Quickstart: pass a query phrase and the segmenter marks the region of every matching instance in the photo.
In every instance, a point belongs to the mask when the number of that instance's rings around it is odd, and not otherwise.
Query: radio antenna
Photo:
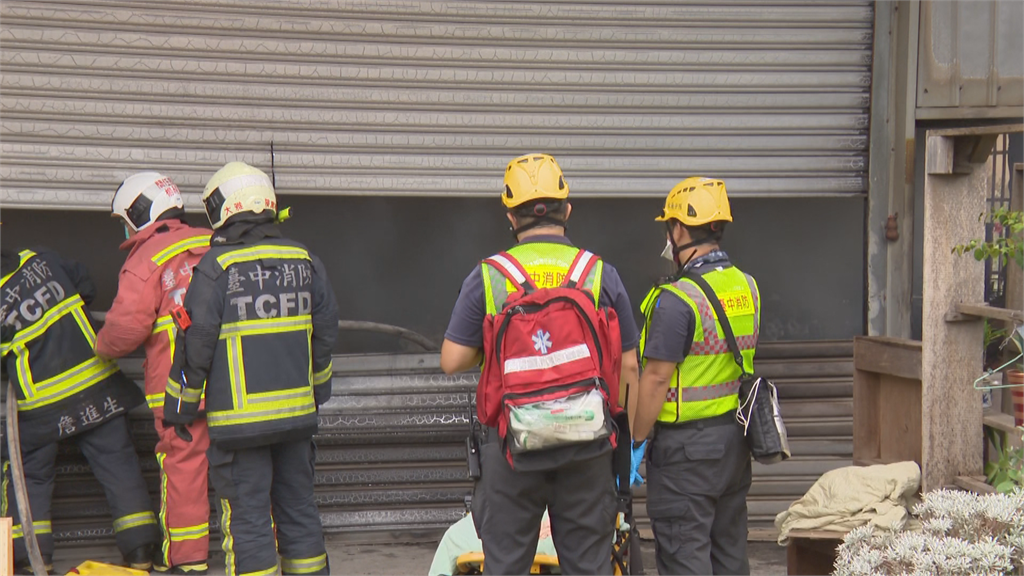
[[[275,190],[277,189],[276,184],[276,175],[275,164],[276,156],[274,148],[274,142],[272,139],[270,146],[271,155],[272,171],[272,184]]]

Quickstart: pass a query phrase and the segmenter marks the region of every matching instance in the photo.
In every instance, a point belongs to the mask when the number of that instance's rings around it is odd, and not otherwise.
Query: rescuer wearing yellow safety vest
[[[141,389],[121,372],[116,363],[93,354],[96,336],[88,308],[97,293],[85,267],[44,249],[16,251],[0,250],[0,321],[3,379],[10,377],[16,391],[21,453],[34,530],[45,565],[50,565],[54,547],[51,511],[59,441],[68,439],[77,444],[103,488],[113,517],[113,526],[116,542],[128,565],[141,569],[150,568],[154,545],[160,540],[157,521],[131,438],[127,418],[128,411],[145,401]],[[19,572],[31,573],[19,512],[16,508],[5,441],[0,515],[14,517],[14,553]]]
[[[748,574],[746,497],[751,483],[751,458],[742,429],[736,420],[741,370],[731,354],[720,324],[706,294],[687,274],[699,274],[717,296],[736,336],[746,371],[753,374],[753,359],[758,337],[760,305],[756,280],[736,268],[719,246],[725,226],[732,218],[724,182],[716,179],[695,177],[681,181],[669,194],[659,221],[666,222],[668,241],[664,254],[680,268],[674,278],[652,289],[643,302],[644,325],[640,346],[643,366],[638,405],[633,429],[635,438],[644,439],[653,434],[647,454],[647,507],[655,536],[657,565],[659,574]],[[646,440],[634,441],[633,468],[638,469]]]
[[[164,419],[172,423],[189,423],[196,418],[205,383],[205,409],[211,444],[208,454],[211,482],[217,494],[228,576],[294,574],[329,574],[322,526],[314,497],[315,449],[311,440],[318,426],[318,408],[331,396],[332,352],[338,329],[338,308],[323,265],[299,243],[282,238],[278,225],[277,199],[269,176],[242,162],[230,162],[213,175],[206,186],[202,199],[214,231],[210,249],[196,266],[184,304],[174,359],[164,401]]]
[[[511,468],[497,428],[486,427],[480,453],[480,477],[474,489],[473,516],[484,549],[486,574],[529,574],[536,550],[541,519],[547,506],[562,574],[612,574],[611,558],[616,505],[611,446],[606,438],[519,455],[529,469]],[[569,189],[560,167],[551,155],[536,153],[513,159],[506,167],[502,200],[518,244],[508,250],[540,289],[561,285],[581,250],[571,244],[564,231],[570,214]],[[441,349],[441,369],[450,374],[481,365],[485,317],[499,313],[512,292],[506,278],[488,263],[477,265],[463,283]],[[599,309],[613,308],[618,316],[622,353],[620,395],[637,380],[636,348],[639,336],[625,289],[615,267],[600,260],[579,284],[596,295]]]

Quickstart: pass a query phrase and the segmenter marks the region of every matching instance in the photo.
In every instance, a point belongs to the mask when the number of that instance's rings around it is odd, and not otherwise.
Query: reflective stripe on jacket
[[[658,422],[677,423],[717,416],[738,408],[739,379],[741,372],[730,351],[717,317],[706,296],[696,284],[689,279],[683,278],[676,282],[654,287],[640,306],[646,318],[640,344],[641,358],[646,347],[652,312],[659,296],[666,292],[678,297],[690,306],[695,318],[695,326],[691,348],[684,361],[676,366],[669,391],[658,417]],[[759,323],[759,297],[755,280],[735,267],[715,268],[702,276],[712,288],[722,303],[740,349],[746,371],[753,374],[753,359],[758,339]]]
[[[205,379],[206,413],[211,439],[223,446],[259,445],[283,441],[290,433],[313,434],[317,427],[317,405],[329,399],[332,370],[331,350],[337,331],[337,308],[321,265],[298,243],[275,238],[253,244],[214,247],[201,260],[184,303],[194,326],[179,336],[175,364],[166,383],[165,414],[195,415]],[[210,356],[209,366],[193,365],[193,359]],[[194,343],[203,350],[192,350]]]
[[[7,319],[17,327],[17,332],[11,340],[0,343],[0,355],[14,354],[14,371],[20,390],[18,406],[19,411],[31,410],[53,404],[87,388],[118,372],[116,363],[102,360],[91,353],[96,336],[85,311],[85,304],[69,282],[63,282],[59,270],[55,273],[49,263],[37,258],[36,253],[26,250],[19,253],[20,263],[16,271],[4,277],[0,288],[10,287],[20,298],[17,309],[7,313]],[[58,334],[68,343],[67,347],[53,346],[47,337],[48,331],[50,336]],[[25,266],[34,260],[38,267]],[[19,276],[24,276],[18,286]]]
[[[96,356],[93,350],[96,337],[85,302],[60,259],[51,252],[36,253],[26,250],[20,253],[17,269],[5,275],[0,283],[0,315],[3,327],[0,354],[15,385],[22,432],[23,449],[46,444],[96,426],[108,418],[122,415],[143,400],[140,391],[120,371],[116,363]]]
[[[96,352],[108,357],[121,357],[132,352],[142,343],[145,347],[145,387],[147,403],[159,419],[162,415],[165,388],[173,357],[176,328],[169,311],[176,305],[182,304],[194,268],[209,249],[211,230],[192,227],[176,219],[156,223],[123,243],[120,248],[131,250],[119,276],[118,293],[97,336]]]

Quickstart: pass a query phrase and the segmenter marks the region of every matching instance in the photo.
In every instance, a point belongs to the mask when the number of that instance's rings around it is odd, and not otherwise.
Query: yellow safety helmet
[[[721,180],[703,177],[689,177],[677,184],[668,194],[662,214],[654,220],[661,221],[678,220],[687,226],[699,226],[718,221],[725,221],[732,222],[731,211],[724,182]]]
[[[502,201],[506,208],[511,209],[530,201],[545,199],[565,200],[569,194],[569,189],[561,169],[553,157],[542,153],[534,153],[521,156],[509,162],[505,171]]]
[[[213,229],[217,229],[223,225],[226,220],[237,213],[248,212],[259,214],[267,210],[276,217],[277,209],[276,195],[271,179],[262,171],[243,162],[229,162],[214,174],[206,184],[202,198],[208,217]]]

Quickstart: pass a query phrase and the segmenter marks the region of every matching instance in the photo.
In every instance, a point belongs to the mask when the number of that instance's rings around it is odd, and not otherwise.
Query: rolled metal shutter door
[[[574,196],[661,196],[686,173],[723,177],[735,196],[823,196],[865,193],[873,8],[869,1],[707,2],[419,2],[399,1],[310,3],[303,0],[29,1],[6,0],[0,6],[3,78],[0,82],[0,199],[5,207],[106,209],[116,185],[131,172],[154,168],[170,175],[190,194],[189,207],[209,176],[223,163],[240,158],[269,169],[273,141],[278,189],[291,194],[431,196],[483,196],[499,190],[502,167],[509,158],[534,149],[556,154],[571,179]]]

